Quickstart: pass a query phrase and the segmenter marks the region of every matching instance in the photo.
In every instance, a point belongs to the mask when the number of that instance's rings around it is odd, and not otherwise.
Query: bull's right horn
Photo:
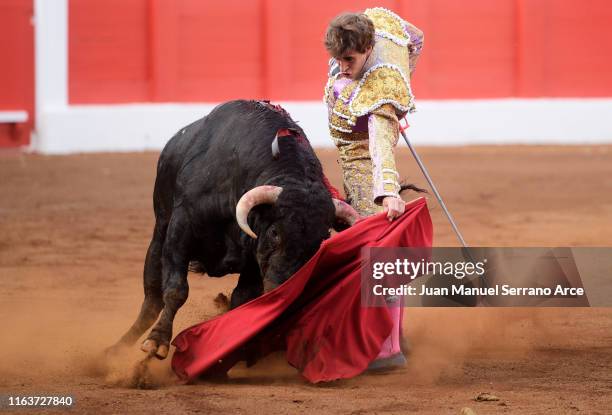
[[[356,210],[347,203],[338,199],[332,198],[335,208],[335,214],[337,218],[348,224],[352,226],[357,220],[361,219],[361,217],[356,211]]]
[[[240,228],[252,238],[256,239],[257,235],[252,230],[248,224],[247,218],[251,209],[256,206],[262,204],[274,204],[278,198],[283,189],[282,187],[269,185],[263,185],[254,188],[245,193],[238,202],[236,206],[236,219]]]

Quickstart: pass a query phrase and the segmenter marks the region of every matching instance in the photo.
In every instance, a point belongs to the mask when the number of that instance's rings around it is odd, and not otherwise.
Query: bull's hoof
[[[163,344],[158,346],[156,341],[152,339],[148,339],[143,342],[141,346],[141,350],[145,352],[150,356],[154,355],[156,357],[161,360],[165,359],[168,355],[169,349],[168,345]]]
[[[155,353],[157,350],[157,342],[151,339],[147,339],[142,343],[141,348],[141,350],[149,354]]]
[[[155,356],[160,359],[165,359],[168,355],[169,348],[168,345],[163,345],[162,343],[157,349]]]

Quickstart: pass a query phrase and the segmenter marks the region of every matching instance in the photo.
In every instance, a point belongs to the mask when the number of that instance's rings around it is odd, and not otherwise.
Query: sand
[[[177,384],[168,361],[151,360],[140,373],[142,389],[133,388],[132,375],[145,355],[135,347],[115,361],[105,363],[100,351],[114,342],[133,322],[142,301],[142,267],[154,220],[151,199],[157,153],[44,156],[5,152],[0,154],[0,318],[3,323],[0,395],[74,395],[76,413],[108,414],[117,413],[390,413],[457,414],[467,406],[478,414],[612,413],[612,309],[406,309],[405,328],[412,346],[408,368],[385,375],[365,375],[349,380],[320,385],[308,384],[277,354],[249,369],[239,366],[232,370],[230,380],[192,385]],[[612,146],[567,147],[488,146],[490,147],[422,148],[421,154],[469,244],[476,246],[612,246]],[[175,321],[175,332],[218,313],[213,300],[219,292],[229,293],[236,282],[235,275],[217,279],[190,274],[190,297]],[[457,241],[432,196],[429,202],[435,229],[434,246],[457,246]],[[426,184],[404,148],[397,155],[402,176],[425,188]],[[334,150],[320,150],[319,155],[333,184],[341,184]],[[475,402],[475,398],[484,391],[499,397],[499,401]]]

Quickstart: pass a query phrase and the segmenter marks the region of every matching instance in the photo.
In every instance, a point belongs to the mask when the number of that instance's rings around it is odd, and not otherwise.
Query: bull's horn
[[[337,218],[348,224],[352,226],[357,220],[361,219],[361,217],[355,210],[355,209],[345,202],[334,198],[333,201],[335,208],[335,214]]]
[[[267,185],[263,185],[254,188],[245,193],[238,202],[236,206],[236,219],[238,224],[243,231],[256,240],[257,236],[252,230],[248,224],[247,218],[251,209],[256,206],[262,204],[274,204],[278,198],[283,189],[282,187]]]

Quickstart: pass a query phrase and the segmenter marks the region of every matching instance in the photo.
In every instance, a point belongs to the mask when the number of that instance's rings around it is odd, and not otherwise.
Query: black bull
[[[160,317],[142,345],[142,349],[163,359],[167,356],[175,314],[188,298],[187,274],[190,269],[216,277],[234,273],[240,273],[238,283],[231,295],[231,307],[237,307],[285,281],[315,253],[332,228],[355,219],[355,213],[331,197],[324,183],[321,164],[307,141],[290,138],[277,141],[280,154],[271,154],[276,132],[282,129],[291,129],[304,137],[303,130],[283,111],[258,101],[233,101],[218,106],[207,116],[183,128],[167,143],[159,158],[153,197],[156,222],[144,266],[144,300],[136,322],[112,349],[133,344]]]

